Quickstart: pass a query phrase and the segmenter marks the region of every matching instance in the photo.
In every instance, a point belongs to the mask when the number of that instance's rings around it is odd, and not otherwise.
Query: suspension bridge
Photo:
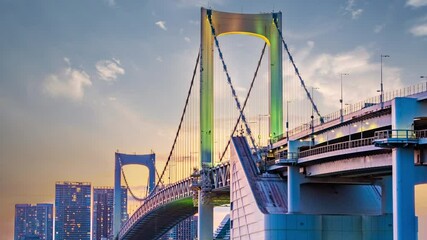
[[[141,199],[130,190],[130,194],[142,204],[124,224],[115,217],[113,231],[116,239],[157,239],[182,220],[198,212],[198,239],[213,239],[213,207],[230,203],[230,229],[232,239],[416,239],[417,229],[414,202],[414,185],[427,183],[427,155],[425,149],[427,141],[427,84],[421,84],[393,91],[350,105],[332,114],[322,115],[285,41],[282,30],[281,13],[243,14],[222,12],[201,8],[201,42],[178,128],[164,168],[157,173],[154,153],[145,155],[130,155],[116,152],[115,189],[120,189],[122,175],[127,186],[128,183],[122,167],[129,164],[141,164],[149,169],[147,196]],[[226,52],[222,51],[220,37],[229,34],[245,34],[264,40],[252,79],[248,80],[245,97],[238,89],[227,65]],[[115,191],[114,216],[121,216],[120,191]],[[260,77],[259,71],[268,68],[268,78]],[[267,48],[269,55],[268,61],[263,60]],[[291,101],[294,109],[284,108]],[[286,59],[282,60],[283,50]]]

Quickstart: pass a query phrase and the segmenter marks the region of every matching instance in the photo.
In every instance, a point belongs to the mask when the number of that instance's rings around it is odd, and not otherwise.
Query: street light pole
[[[289,103],[292,101],[286,101],[286,137],[288,143],[289,141]]]
[[[381,54],[380,57],[381,55],[381,75],[380,92],[380,99],[381,109],[385,108],[384,107],[384,97],[383,80],[383,58],[390,57],[389,55],[385,55]]]
[[[311,122],[311,127],[312,133],[311,140],[313,146],[314,144],[314,107],[312,106]],[[315,88],[316,90],[320,89],[316,87],[312,87],[311,90],[312,90],[311,93],[312,99],[314,103],[314,92]]]
[[[343,76],[348,75],[350,74],[346,73],[340,73],[340,81],[341,85],[340,104],[340,122],[343,123],[343,84],[342,80]]]
[[[423,76],[425,75],[419,77],[422,78],[426,78],[427,80],[427,76]],[[426,87],[426,92],[427,90],[427,81],[425,85]]]
[[[258,139],[259,140],[258,143],[259,148],[261,145],[261,117],[270,117],[270,115],[266,114],[267,115],[258,114]]]

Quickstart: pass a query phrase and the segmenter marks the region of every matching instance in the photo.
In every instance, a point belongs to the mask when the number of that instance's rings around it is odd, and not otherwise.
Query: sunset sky
[[[158,164],[163,164],[171,146],[185,99],[200,41],[200,7],[209,7],[221,11],[251,13],[283,11],[283,31],[300,71],[310,85],[319,87],[317,99],[320,109],[325,113],[339,110],[337,81],[339,72],[350,72],[346,86],[346,102],[354,102],[376,95],[380,79],[380,54],[390,54],[384,63],[384,86],[386,91],[423,82],[420,76],[427,76],[427,0],[375,0],[283,1],[169,0],[122,1],[118,0],[76,1],[32,0],[0,0],[0,240],[13,239],[14,203],[27,203],[54,202],[55,181],[76,181],[91,182],[93,186],[113,186],[114,152],[143,153],[156,152]],[[427,186],[417,187],[417,211],[420,215],[420,231],[427,240],[427,207]],[[227,54],[236,56],[254,50],[255,62],[263,45],[258,41],[248,41],[247,45],[229,42]],[[147,170],[143,167],[125,167],[132,184],[138,186],[146,184]],[[246,58],[230,66],[243,72]]]

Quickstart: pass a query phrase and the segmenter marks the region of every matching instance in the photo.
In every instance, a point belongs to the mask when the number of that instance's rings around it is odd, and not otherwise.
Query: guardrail
[[[314,148],[299,152],[299,157],[301,158],[324,153],[329,152],[346,149],[365,146],[372,145],[374,138],[375,137],[369,137],[371,138],[366,138],[349,141],[333,144],[328,145],[320,147]]]
[[[408,139],[412,139],[410,140],[416,139],[418,138],[416,132],[418,131],[411,130],[393,129],[395,130],[390,130],[376,131],[374,134],[374,138],[375,140],[386,139],[403,139],[401,140]]]
[[[414,85],[402,88],[397,90],[386,92],[384,94],[384,102],[389,101],[397,97],[402,97],[409,96],[421,93],[427,91],[427,83],[419,83]],[[343,116],[360,110],[380,103],[380,95],[372,97],[356,103],[348,105],[343,108]],[[288,131],[289,136],[291,136],[304,131],[311,129],[312,120],[308,122],[303,123],[299,126]],[[335,112],[322,116],[324,122],[328,122],[334,120],[340,119],[340,111],[335,111]],[[313,120],[313,125],[318,126],[322,124],[319,118]],[[284,138],[286,136],[284,132],[283,134],[276,136],[277,140]]]
[[[297,159],[299,154],[297,153],[299,152],[289,152],[283,151],[281,152],[276,152],[274,156],[275,159]]]
[[[347,149],[365,146],[373,145],[375,140],[388,139],[397,139],[401,141],[411,141],[416,140],[420,138],[427,138],[427,129],[425,130],[388,130],[378,131],[374,133],[374,137],[360,139],[338,143],[328,145],[319,147],[312,148],[307,150],[301,151],[298,153],[289,153],[289,155],[286,151],[280,152],[275,154],[275,163],[277,164],[280,159],[288,159],[288,160],[301,158],[334,151]]]
[[[412,139],[410,140],[422,138],[427,138],[427,129],[423,130],[411,130],[399,129],[395,129],[393,130],[388,130],[378,131],[374,133],[374,136],[375,140],[392,138],[401,139]]]
[[[289,152],[284,151],[276,153],[275,154],[275,159],[274,164],[285,165],[292,164],[296,164],[298,160],[298,152]]]
[[[416,132],[415,130],[416,137],[419,138],[427,138],[427,130],[417,130]]]

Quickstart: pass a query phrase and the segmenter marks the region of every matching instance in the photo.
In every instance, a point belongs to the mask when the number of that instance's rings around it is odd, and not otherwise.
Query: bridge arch
[[[113,232],[115,237],[120,229],[122,224],[121,217],[122,203],[121,198],[122,200],[121,181],[121,175],[122,167],[126,165],[131,165],[133,164],[138,165],[142,165],[147,167],[149,171],[149,182],[148,191],[150,192],[154,189],[155,183],[155,153],[143,155],[129,154],[120,153],[116,152],[115,155],[114,193],[114,205],[113,209],[114,213],[113,218]]]

